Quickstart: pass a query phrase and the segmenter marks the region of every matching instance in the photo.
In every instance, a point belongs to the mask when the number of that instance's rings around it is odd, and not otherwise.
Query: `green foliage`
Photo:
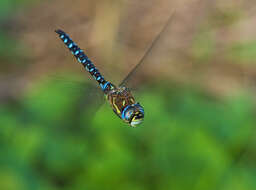
[[[236,43],[231,47],[227,53],[227,57],[233,61],[236,62],[254,63],[254,61],[252,61],[256,59],[256,42],[254,41],[249,41],[251,42],[246,42]]]
[[[6,16],[6,15],[11,13],[11,12],[15,11],[15,7],[16,8],[19,6],[23,6],[25,4],[31,3],[36,1],[34,0],[1,0],[0,3],[0,18]]]
[[[19,105],[14,110],[12,105],[1,106],[0,115],[1,124],[0,137],[1,154],[0,156],[1,170],[0,174],[1,178],[0,189],[87,189],[136,189],[140,190],[149,189],[216,189],[233,188],[235,183],[239,184],[240,189],[251,189],[255,184],[254,180],[255,171],[245,163],[241,165],[244,159],[239,156],[248,146],[250,134],[255,122],[253,115],[253,104],[247,95],[242,95],[220,102],[211,97],[192,88],[167,88],[158,84],[149,86],[149,88],[135,95],[144,106],[146,114],[144,123],[137,128],[131,128],[121,121],[112,111],[108,104],[104,104],[94,116],[87,114],[91,111],[85,106],[82,110],[79,118],[71,117],[72,107],[76,105],[76,101],[80,101],[78,86],[66,86],[61,82],[55,80],[36,82],[21,100]],[[85,92],[90,93],[90,87],[85,83]],[[253,148],[250,154],[255,154]]]
[[[3,32],[0,32],[0,42],[1,40],[0,47],[0,51],[1,69],[3,70],[11,66],[13,66],[9,64],[15,64],[16,68],[20,63],[25,63],[22,61],[22,54],[24,51],[24,49],[20,43],[16,40],[12,39],[12,37],[7,34]],[[24,66],[24,65],[25,64],[21,65]]]
[[[211,31],[204,29],[204,30],[198,33],[195,37],[194,42],[191,48],[191,51],[192,55],[197,62],[202,63],[207,63],[215,51],[215,44],[214,33],[211,32]]]

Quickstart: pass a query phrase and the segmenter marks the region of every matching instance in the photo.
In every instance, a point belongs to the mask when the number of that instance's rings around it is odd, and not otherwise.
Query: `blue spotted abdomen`
[[[75,57],[84,67],[93,77],[99,84],[104,92],[105,93],[110,90],[114,86],[109,82],[104,79],[104,78],[88,57],[84,54],[83,50],[80,49],[66,33],[61,30],[56,30],[57,35],[58,33],[60,38],[72,53]]]

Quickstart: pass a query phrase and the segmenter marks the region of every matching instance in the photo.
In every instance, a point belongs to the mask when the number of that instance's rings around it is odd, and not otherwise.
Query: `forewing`
[[[173,18],[174,18],[175,12],[171,14],[171,15],[168,19],[166,23],[154,39],[147,50],[146,51],[142,57],[136,65],[123,80],[119,85],[120,86],[126,86],[132,88],[133,78],[134,77],[136,72],[140,69],[141,65],[144,64],[145,60],[149,57],[150,57],[153,52],[154,48],[158,47],[157,45],[159,42],[161,38],[164,34],[172,22]]]

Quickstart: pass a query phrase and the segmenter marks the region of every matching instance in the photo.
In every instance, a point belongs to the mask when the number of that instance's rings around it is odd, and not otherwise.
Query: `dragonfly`
[[[98,83],[106,98],[115,114],[122,120],[126,123],[132,127],[136,127],[143,122],[145,114],[143,106],[138,102],[136,102],[134,97],[132,94],[131,90],[127,87],[125,85],[135,72],[138,68],[143,62],[159,39],[161,35],[166,29],[173,17],[173,14],[172,14],[163,28],[160,32],[155,38],[146,52],[140,60],[136,65],[123,80],[118,86],[115,85],[109,81],[104,78],[103,76],[84,52],[69,36],[67,33],[60,29],[55,30],[59,37],[74,56],[78,62],[82,64],[82,65],[89,73]]]

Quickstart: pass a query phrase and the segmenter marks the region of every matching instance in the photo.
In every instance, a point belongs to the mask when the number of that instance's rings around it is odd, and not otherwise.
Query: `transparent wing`
[[[66,103],[64,99],[60,106],[60,110],[64,113],[60,122],[62,127],[62,128],[71,129],[74,131],[81,131],[77,128],[83,129],[88,127],[83,125],[90,125],[91,120],[94,116],[97,111],[104,102],[104,97],[102,92],[98,86],[95,81],[85,82],[87,80],[83,78],[73,78],[69,76],[56,74],[57,75],[48,76],[49,83],[48,81],[39,93],[34,96],[34,100],[28,105],[32,110],[36,110],[38,105],[38,110],[45,104],[41,102],[47,103],[47,101],[56,102],[60,101],[63,97],[70,98],[70,106],[67,106],[66,111],[61,108],[62,104]],[[161,36],[166,30],[171,22],[174,14],[172,14],[163,28],[153,41],[152,43],[142,58],[132,71],[125,78],[120,85],[124,85],[129,82],[132,77],[145,60],[152,52],[152,50],[159,40]],[[49,109],[51,110],[50,106],[45,109]],[[81,122],[81,117],[82,119],[85,122]]]
[[[171,15],[168,19],[166,23],[163,27],[162,29],[155,38],[152,42],[149,47],[144,54],[138,63],[129,73],[123,80],[119,85],[120,86],[126,86],[129,82],[133,76],[138,70],[139,67],[144,63],[146,58],[151,54],[153,49],[155,46],[159,41],[159,40],[163,34],[167,29],[168,27],[171,23],[175,14],[175,12],[171,14]]]
[[[50,118],[48,122],[56,123],[57,125],[62,126],[61,128],[73,131],[73,132],[78,131],[85,130],[90,124],[91,120],[99,108],[104,102],[104,97],[102,92],[98,86],[85,80],[85,82],[75,79],[73,80],[68,77],[48,77],[35,82],[33,87],[29,90],[25,96],[24,106],[31,117],[38,118],[42,120]],[[57,115],[56,118],[51,118],[55,115]],[[81,128],[81,130],[76,129]]]
[[[60,83],[63,83],[63,88],[67,89],[68,88],[74,93],[76,93],[75,99],[71,108],[69,112],[68,116],[72,122],[73,125],[76,121],[77,123],[76,127],[77,126],[79,126],[80,120],[82,118],[84,118],[87,122],[88,125],[97,111],[105,101],[103,92],[97,84],[95,84],[95,81],[89,81],[73,80],[69,80],[66,78],[60,78],[56,77],[57,81],[59,80]],[[85,126],[81,126],[82,129]]]
[[[85,82],[79,78],[71,78],[64,75],[59,75],[58,74],[54,75],[48,76],[49,80],[52,80],[59,84],[59,82],[63,86],[58,90],[63,90],[63,93],[70,91],[78,95],[73,98],[73,103],[68,112],[63,120],[63,126],[67,126],[67,128],[74,126],[78,127],[82,129],[85,127],[81,125],[81,117],[86,121],[86,125],[90,125],[91,120],[97,111],[104,103],[104,97],[102,92],[98,86],[94,81],[89,82]],[[146,52],[138,63],[124,79],[120,85],[125,85],[130,82],[132,77],[137,71],[140,66],[144,63],[146,58],[152,53],[152,50],[158,42],[162,35],[166,30],[170,24],[173,18],[174,13],[168,18],[167,22],[160,32],[155,38]]]
[[[101,106],[103,105],[105,101],[104,98],[103,93],[98,87],[98,86],[91,84],[90,84],[83,88],[80,88],[80,94],[71,108],[70,113],[68,116],[70,119],[71,123],[69,123],[70,126],[75,125],[73,126],[79,127],[84,130],[86,126],[90,126],[92,119]],[[83,118],[83,121],[81,121],[81,118]]]

